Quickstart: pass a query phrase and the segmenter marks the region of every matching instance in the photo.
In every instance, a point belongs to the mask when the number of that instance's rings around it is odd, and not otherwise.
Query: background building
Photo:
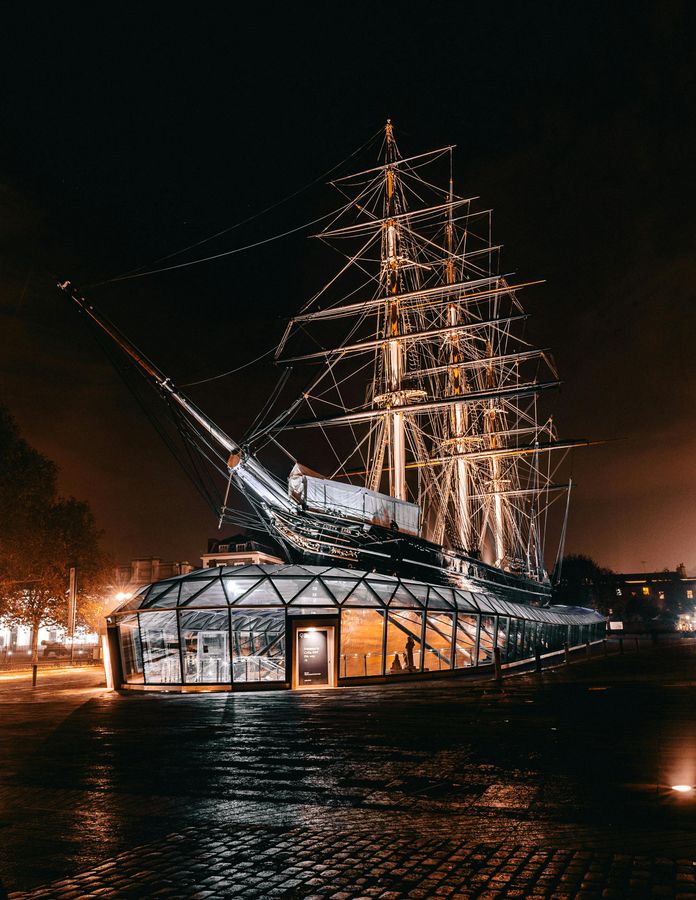
[[[240,533],[221,539],[208,539],[208,552],[201,557],[204,568],[219,566],[280,563],[284,561],[279,555],[279,551],[270,545],[252,539],[244,533]]]

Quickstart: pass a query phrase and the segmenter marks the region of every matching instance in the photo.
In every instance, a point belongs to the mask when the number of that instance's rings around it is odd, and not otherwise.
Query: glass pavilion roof
[[[204,609],[235,607],[288,607],[290,611],[314,607],[387,607],[469,612],[500,615],[561,624],[586,623],[605,620],[597,611],[581,608],[561,607],[543,608],[509,601],[471,582],[470,590],[423,583],[375,573],[331,567],[274,564],[267,565],[228,566],[202,569],[144,586],[110,615],[118,615],[126,612],[183,608]]]

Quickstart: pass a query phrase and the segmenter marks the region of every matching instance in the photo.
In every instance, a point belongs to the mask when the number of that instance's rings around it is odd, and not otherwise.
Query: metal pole
[[[71,646],[70,661],[72,666],[74,662],[74,638],[76,623],[76,579],[77,571],[76,567],[71,567],[69,575],[68,619],[68,632],[71,642]]]
[[[541,650],[539,644],[537,644],[535,650],[535,671],[540,674],[542,671]]]
[[[565,666],[566,664],[566,666],[570,665],[569,643],[566,641],[564,644]]]
[[[494,673],[494,679],[499,685],[502,681],[502,673],[501,658],[500,649],[496,646],[493,651]]]

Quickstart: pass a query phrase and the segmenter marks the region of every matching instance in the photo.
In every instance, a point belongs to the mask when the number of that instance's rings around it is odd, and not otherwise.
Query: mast
[[[500,460],[498,454],[493,452],[490,457],[490,489],[492,501],[492,533],[494,549],[494,565],[500,567],[504,566],[505,558],[503,495],[501,491],[500,466]],[[499,450],[496,400],[490,399],[485,420],[486,431],[489,436],[489,447],[491,451]],[[495,382],[492,362],[487,369],[488,384],[492,386]],[[488,354],[489,358],[493,356],[492,342],[488,342]]]
[[[463,439],[468,429],[468,411],[466,405],[457,403],[452,410],[452,428],[454,440],[453,445],[458,456],[454,464],[454,478],[455,526],[458,544],[467,551],[471,546],[471,526],[469,496],[469,479],[468,462],[462,455],[467,449]],[[460,348],[460,335],[455,332],[451,336],[449,383],[450,394],[457,397],[467,390],[466,371],[459,367],[462,360]],[[446,229],[446,248],[447,252],[445,268],[446,283],[451,286],[456,282],[454,262],[453,236],[454,232],[453,215],[453,179],[452,152],[450,152],[449,202]],[[460,323],[460,303],[450,302],[447,312],[447,321],[449,326],[454,327]]]
[[[384,333],[389,339],[384,351],[387,380],[387,393],[382,395],[386,408],[391,410],[389,417],[389,455],[390,461],[389,494],[401,500],[407,500],[406,471],[406,453],[404,415],[397,410],[401,403],[401,385],[403,361],[403,348],[399,336],[401,332],[400,303],[398,298],[399,266],[399,243],[398,224],[395,218],[395,191],[396,169],[389,164],[396,161],[397,153],[391,120],[387,120],[385,128],[386,152],[384,217],[387,221],[382,246],[382,263],[385,279],[385,324]]]
[[[339,271],[292,317],[276,354],[276,363],[288,366],[318,366],[317,375],[291,410],[270,419],[262,434],[276,435],[317,428],[338,463],[331,478],[358,479],[372,491],[386,490],[398,500],[414,499],[421,507],[424,535],[435,543],[481,558],[483,562],[536,577],[543,571],[543,534],[539,524],[556,496],[552,470],[541,463],[548,453],[579,443],[558,441],[552,418],[540,422],[536,397],[561,384],[549,353],[530,344],[520,326],[527,317],[517,292],[538,282],[520,282],[500,268],[499,245],[492,242],[491,209],[477,209],[474,198],[455,194],[451,147],[404,158],[399,154],[390,120],[386,121],[381,165],[332,181],[346,202],[316,237],[345,259]],[[449,182],[442,179],[445,159],[449,162]]]

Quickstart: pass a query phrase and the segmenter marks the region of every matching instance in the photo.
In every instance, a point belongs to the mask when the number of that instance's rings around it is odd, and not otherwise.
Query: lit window
[[[650,592],[650,588],[648,586],[644,586],[642,589],[642,594],[645,596],[649,596]]]
[[[664,601],[665,597],[665,595],[664,591],[659,591],[658,595],[660,600],[663,601]]]
[[[687,594],[687,599],[692,600],[693,598],[693,590],[689,589],[687,589],[686,596]]]

